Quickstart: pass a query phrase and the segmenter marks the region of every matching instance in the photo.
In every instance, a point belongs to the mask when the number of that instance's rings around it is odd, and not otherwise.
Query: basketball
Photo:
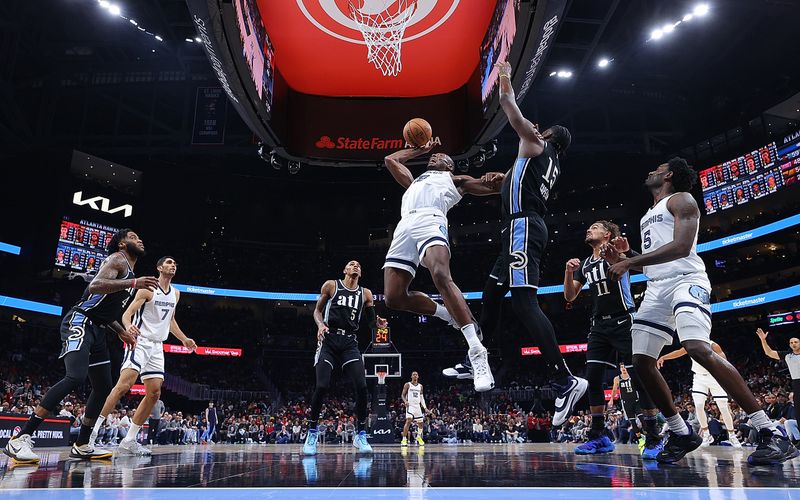
[[[403,135],[406,142],[414,147],[422,147],[430,141],[432,137],[432,129],[430,124],[425,119],[419,118],[413,118],[406,123],[403,130]]]

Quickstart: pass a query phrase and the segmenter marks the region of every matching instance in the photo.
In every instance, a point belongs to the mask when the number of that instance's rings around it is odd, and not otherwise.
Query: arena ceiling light
[[[597,66],[600,68],[607,68],[613,60],[613,59],[606,58],[602,58],[598,61]]]
[[[647,39],[647,42],[661,40],[664,36],[673,32],[679,25],[692,21],[693,19],[706,16],[710,11],[710,5],[707,3],[701,3],[694,6],[692,12],[685,14],[680,20],[672,22],[666,23],[660,27],[653,29],[650,33],[650,38]]]
[[[98,5],[112,15],[126,20],[134,27],[138,30],[152,37],[159,42],[163,42],[163,38],[159,35],[148,30],[140,25],[135,19],[129,18],[122,14],[123,9],[119,4],[112,3],[107,0],[98,0]],[[185,39],[190,42],[190,38]],[[199,43],[199,39],[195,38]],[[155,50],[151,51],[155,53]]]

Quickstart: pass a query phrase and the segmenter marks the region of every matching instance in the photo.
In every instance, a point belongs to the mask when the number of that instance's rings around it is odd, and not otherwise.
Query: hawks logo
[[[510,255],[515,261],[509,264],[511,268],[517,270],[525,269],[528,264],[528,257],[526,252],[522,251],[513,251]]]
[[[365,45],[365,41],[350,9],[350,3],[364,16],[390,15],[394,18],[403,18],[410,14],[411,16],[403,36],[404,43],[424,36],[438,28],[450,18],[461,0],[296,0],[298,7],[312,25],[331,36],[350,43]]]

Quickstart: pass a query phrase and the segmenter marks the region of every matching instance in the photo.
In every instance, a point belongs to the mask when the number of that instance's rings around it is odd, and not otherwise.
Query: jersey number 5
[[[650,230],[647,230],[643,235],[643,241],[642,239],[643,245],[643,249],[649,249],[652,245],[652,241],[650,237]]]

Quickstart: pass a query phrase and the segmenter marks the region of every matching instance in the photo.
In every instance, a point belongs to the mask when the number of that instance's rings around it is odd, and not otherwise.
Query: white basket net
[[[375,65],[376,69],[380,70],[384,76],[396,76],[402,71],[401,48],[405,30],[417,7],[417,0],[383,0],[383,10],[377,14],[367,14],[362,12],[353,2],[349,2],[351,16],[358,26],[362,34],[368,49],[367,60]]]

